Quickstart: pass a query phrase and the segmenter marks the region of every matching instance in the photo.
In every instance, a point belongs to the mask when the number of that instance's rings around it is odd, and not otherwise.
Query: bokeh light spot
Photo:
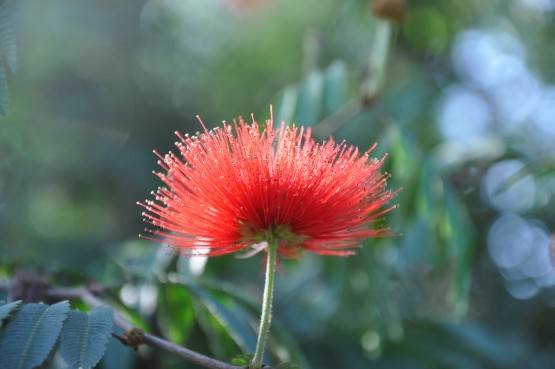
[[[515,38],[507,33],[491,34],[477,30],[469,30],[460,34],[455,41],[452,56],[455,70],[460,77],[477,87],[487,89],[514,79],[524,68],[525,51],[521,43]]]
[[[515,267],[521,264],[529,255],[531,251],[530,246],[532,239],[528,226],[523,219],[515,215],[510,214],[501,217],[490,227],[488,238],[488,249],[491,257],[498,267],[507,269]]]
[[[532,176],[524,173],[524,164],[517,160],[506,160],[497,163],[489,168],[483,180],[483,191],[487,200],[493,207],[502,212],[512,212],[521,213],[526,211],[533,205],[535,197],[536,189],[535,182]]]
[[[528,221],[515,214],[508,214],[500,217],[493,223],[488,232],[488,250],[491,258],[505,279],[507,289],[512,296],[519,299],[526,299],[536,295],[544,287],[549,287],[555,285],[555,270],[552,264],[550,252],[551,239],[542,222],[534,221]]]
[[[492,114],[489,107],[484,100],[478,93],[462,86],[452,86],[443,92],[443,96],[440,102],[438,112],[438,122],[441,133],[446,139],[455,141],[471,139],[485,134],[491,130],[492,122]]]

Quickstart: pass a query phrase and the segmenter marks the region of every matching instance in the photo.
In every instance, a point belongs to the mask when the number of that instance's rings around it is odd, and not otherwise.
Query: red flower
[[[156,175],[167,185],[154,193],[155,200],[139,204],[146,208],[145,221],[157,227],[152,238],[168,243],[176,253],[199,254],[214,256],[244,251],[277,239],[279,253],[286,257],[295,257],[302,249],[325,255],[350,255],[364,238],[390,236],[389,229],[375,224],[381,221],[384,214],[396,206],[385,207],[397,193],[386,189],[387,175],[379,172],[384,159],[369,159],[369,151],[361,155],[356,147],[333,143],[333,139],[318,145],[312,138],[310,128],[282,125],[275,130],[271,119],[262,128],[254,120],[250,126],[241,119],[232,125],[223,122],[223,126],[194,136],[177,134],[181,141],[176,144],[182,157],[170,153],[163,157],[156,153],[162,160],[158,162],[164,170]]]

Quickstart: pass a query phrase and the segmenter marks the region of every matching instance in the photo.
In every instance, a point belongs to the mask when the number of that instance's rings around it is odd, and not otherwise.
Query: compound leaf
[[[5,57],[8,66],[11,72],[15,73],[17,69],[17,45],[11,23],[8,16],[8,11],[5,0],[0,0],[0,48]]]
[[[22,302],[19,300],[0,306],[0,327],[1,329],[4,324],[4,320],[8,318],[19,306]]]
[[[4,333],[0,338],[0,369],[29,369],[34,368],[42,364],[49,354],[57,340],[63,324],[69,310],[69,303],[64,301],[51,306],[43,304],[29,304],[24,306],[6,326]]]
[[[61,343],[59,351],[63,359],[70,368],[81,369],[88,369],[94,367],[104,355],[106,351],[108,341],[112,331],[113,323],[113,310],[108,307],[101,307],[90,311],[89,314],[77,311],[70,311],[64,325],[61,335]]]

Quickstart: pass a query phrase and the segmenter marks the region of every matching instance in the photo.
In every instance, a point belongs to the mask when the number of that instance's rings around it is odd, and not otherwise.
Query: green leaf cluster
[[[113,324],[113,310],[107,307],[102,307],[94,309],[87,313],[71,310],[68,301],[63,301],[53,305],[34,303],[22,305],[20,301],[10,303],[0,306],[0,359],[0,369],[30,369],[40,367],[51,357],[54,351],[58,351],[69,368],[77,368],[89,369],[94,367],[104,355]]]

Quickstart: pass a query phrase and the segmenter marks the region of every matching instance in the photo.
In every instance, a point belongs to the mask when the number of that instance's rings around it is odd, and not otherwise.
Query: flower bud
[[[371,8],[373,13],[375,17],[400,23],[403,19],[407,11],[407,6],[405,0],[373,0],[371,4]]]

